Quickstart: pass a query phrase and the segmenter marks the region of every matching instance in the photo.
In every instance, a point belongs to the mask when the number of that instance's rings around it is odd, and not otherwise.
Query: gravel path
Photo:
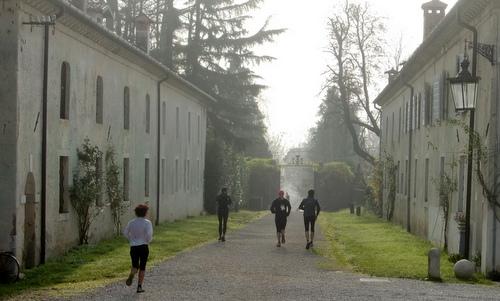
[[[127,288],[123,282],[116,283],[86,295],[74,297],[70,300],[149,300],[153,301],[174,300],[336,300],[500,300],[500,288],[475,285],[444,284],[397,279],[370,278],[362,275],[335,271],[326,271],[316,267],[320,257],[305,249],[305,240],[303,236],[303,225],[301,216],[294,214],[289,219],[287,229],[287,244],[280,248],[275,247],[274,217],[269,215],[228,236],[225,243],[215,242],[191,251],[185,252],[147,272],[144,288],[146,292],[142,294],[135,293],[135,286]]]

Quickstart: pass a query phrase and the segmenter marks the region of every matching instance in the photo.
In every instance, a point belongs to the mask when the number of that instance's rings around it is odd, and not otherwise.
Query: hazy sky
[[[327,18],[333,13],[334,5],[339,1],[331,0],[300,1],[296,0],[265,0],[258,16],[257,23],[263,22],[267,16],[271,16],[271,28],[288,28],[287,32],[283,34],[272,44],[260,49],[260,53],[274,56],[276,60],[258,67],[256,72],[263,77],[263,83],[270,87],[264,93],[262,99],[262,109],[267,116],[267,120],[270,133],[275,135],[282,134],[285,143],[289,148],[306,141],[308,130],[316,123],[318,106],[321,101],[321,88],[324,83],[323,73],[330,59],[324,50],[327,44]],[[408,57],[412,52],[422,41],[423,15],[421,5],[428,0],[367,0],[377,13],[385,18],[388,29],[389,39],[397,44],[399,37],[403,36],[404,58]],[[447,12],[458,0],[441,0],[449,4]]]

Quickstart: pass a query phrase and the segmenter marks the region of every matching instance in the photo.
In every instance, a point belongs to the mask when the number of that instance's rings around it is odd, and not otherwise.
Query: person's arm
[[[287,199],[287,205],[286,203],[287,209],[287,216],[289,216],[291,212],[291,205],[289,201]]]
[[[152,241],[153,233],[153,229],[152,224],[149,220],[147,223],[146,234],[146,235],[145,239],[148,244]]]
[[[319,203],[318,199],[317,201],[316,199],[316,211],[317,209],[316,213],[316,216],[318,216],[321,210]]]
[[[124,229],[122,233],[123,234],[125,238],[129,239],[129,229],[130,221]]]
[[[300,204],[298,208],[300,210],[304,210],[304,199]]]
[[[275,206],[275,201],[273,201],[270,208],[271,213],[274,214],[276,213]]]

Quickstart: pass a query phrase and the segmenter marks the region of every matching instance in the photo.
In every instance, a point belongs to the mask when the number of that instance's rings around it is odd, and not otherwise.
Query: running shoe
[[[141,293],[145,292],[145,291],[140,284],[137,288],[137,293]]]
[[[311,243],[309,241],[306,245],[306,249],[309,249],[311,247]]]
[[[279,241],[276,246],[279,247],[281,247],[281,243]]]
[[[222,236],[221,241],[224,242],[226,241],[224,236]]]
[[[284,244],[285,244],[285,235],[282,235],[282,239],[281,243]]]
[[[126,284],[127,286],[131,286],[132,282],[133,282],[134,274],[129,274],[128,279],[127,277]]]
[[[314,247],[313,246],[313,242],[311,240],[310,244],[310,248]]]

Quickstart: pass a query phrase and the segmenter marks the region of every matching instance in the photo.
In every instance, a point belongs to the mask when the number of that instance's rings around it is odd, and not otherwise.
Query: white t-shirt
[[[130,246],[135,246],[146,245],[150,243],[152,239],[153,231],[152,224],[148,219],[137,217],[130,221],[125,228],[123,232],[124,235],[129,241]]]

